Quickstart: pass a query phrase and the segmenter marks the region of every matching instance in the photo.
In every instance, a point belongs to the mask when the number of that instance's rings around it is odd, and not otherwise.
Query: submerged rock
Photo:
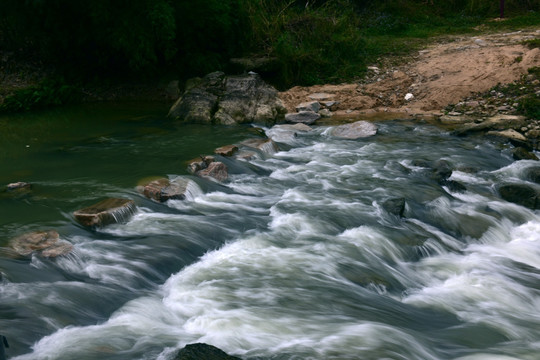
[[[540,184],[540,167],[534,167],[527,169],[525,172],[525,178],[530,181]]]
[[[164,202],[170,200],[185,200],[189,187],[194,181],[184,178],[178,177],[173,180],[170,180],[166,178],[160,178],[152,180],[148,182],[143,182],[141,186],[137,186],[139,191],[149,198],[159,202]]]
[[[111,224],[125,222],[136,212],[136,206],[134,200],[115,198],[108,198],[89,207],[75,211],[73,215],[78,222],[84,226],[91,227],[99,227]]]
[[[12,239],[10,242],[11,247],[19,254],[23,256],[27,256],[35,252],[45,257],[55,257],[67,254],[72,251],[73,247],[69,242],[61,240],[58,232],[51,230],[46,231],[37,231],[24,234]]]
[[[377,127],[375,124],[365,121],[360,121],[352,123],[341,125],[334,128],[330,131],[331,136],[347,139],[356,139],[368,137],[376,135],[377,131]]]
[[[22,182],[14,182],[16,183],[11,183],[6,186],[6,189],[8,192],[13,191],[27,191],[31,190],[32,186],[30,183]]]
[[[383,202],[382,206],[388,213],[401,217],[403,217],[404,212],[405,208],[406,202],[404,198],[393,198],[395,199],[390,199]]]
[[[432,167],[431,178],[435,180],[440,183],[441,183],[447,180],[452,174],[453,170],[452,171],[452,166],[448,161],[444,160],[438,160],[432,164]]]
[[[211,345],[206,344],[202,343],[196,343],[187,345],[179,351],[173,359],[174,360],[236,360],[240,360],[240,358],[228,355],[228,354],[218,348]]]
[[[518,204],[526,207],[532,209],[540,209],[540,191],[531,186],[524,184],[507,184],[499,187],[498,190],[500,195],[504,200]]]
[[[512,151],[512,155],[515,160],[539,160],[539,158],[533,153],[527,150],[526,148],[522,147],[517,147]]]
[[[207,75],[184,93],[170,109],[168,117],[185,122],[209,124],[213,123],[218,124],[230,125],[244,123],[250,123],[273,124],[282,120],[286,110],[275,88],[267,84],[256,73],[234,76],[227,76],[222,72],[215,72]]]

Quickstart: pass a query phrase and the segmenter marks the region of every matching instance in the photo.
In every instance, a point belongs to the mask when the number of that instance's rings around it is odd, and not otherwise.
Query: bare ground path
[[[309,87],[294,87],[280,94],[288,110],[292,112],[297,104],[309,100],[308,95],[315,93],[326,93],[331,95],[331,99],[339,102],[335,115],[351,116],[383,112],[424,116],[429,115],[440,116],[443,108],[450,104],[454,104],[473,94],[485,92],[498,84],[507,84],[516,81],[532,67],[540,66],[540,49],[530,49],[523,45],[523,41],[540,37],[540,30],[529,29],[520,31],[476,36],[458,36],[441,43],[431,45],[411,57],[408,62],[396,66],[380,69],[372,66],[367,81],[360,83],[333,85],[320,85]],[[409,93],[415,96],[407,102],[404,96]]]

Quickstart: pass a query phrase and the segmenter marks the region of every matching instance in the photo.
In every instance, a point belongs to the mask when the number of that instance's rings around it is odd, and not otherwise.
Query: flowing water
[[[0,196],[0,332],[10,340],[9,356],[17,360],[52,359],[170,359],[174,351],[192,342],[206,342],[244,359],[540,359],[540,213],[499,199],[495,185],[506,182],[526,183],[525,170],[538,165],[531,161],[513,162],[508,148],[481,138],[456,138],[438,127],[404,121],[380,121],[377,136],[359,140],[332,139],[325,125],[296,137],[280,136],[280,151],[274,154],[259,153],[252,161],[224,159],[232,174],[224,185],[196,178],[186,200],[158,204],[142,197],[134,189],[139,179],[150,176],[187,176],[185,161],[224,145],[254,136],[249,127],[178,126],[162,118],[166,110],[159,106],[122,107],[86,106],[0,120],[0,184],[26,180],[35,186],[29,194]],[[133,199],[139,208],[129,221],[95,230],[84,229],[73,220],[72,212],[109,196]],[[30,257],[17,259],[7,247],[10,239],[22,233],[52,228],[75,247],[71,254],[59,258]],[[455,192],[431,179],[430,170],[418,164],[442,159],[449,161],[455,169],[451,178],[467,186],[465,192]],[[392,198],[406,198],[404,218],[387,213],[381,204]]]

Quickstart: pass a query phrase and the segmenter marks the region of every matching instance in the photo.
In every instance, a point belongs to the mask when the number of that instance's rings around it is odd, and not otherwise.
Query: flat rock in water
[[[224,156],[227,157],[233,156],[239,149],[238,146],[234,145],[226,145],[215,149],[214,153],[218,155]]]
[[[241,145],[255,149],[267,154],[272,155],[279,151],[279,148],[275,142],[270,139],[249,139],[242,142],[241,141]]]
[[[215,161],[209,164],[207,168],[202,170],[197,173],[198,176],[204,177],[211,178],[221,182],[227,180],[228,176],[228,171],[227,167],[224,163]]]
[[[77,221],[84,226],[91,227],[99,227],[111,224],[127,221],[135,212],[136,206],[133,200],[116,198],[108,198],[89,207],[75,211],[74,216]]]
[[[338,126],[332,129],[330,133],[332,136],[347,139],[355,139],[368,137],[376,135],[377,131],[377,127],[375,124],[365,121],[359,121],[354,123],[346,124]]]
[[[504,200],[518,204],[526,207],[532,209],[540,209],[540,192],[533,187],[525,184],[507,184],[499,187],[498,190],[500,195]]]
[[[188,179],[179,177],[172,181],[166,178],[161,178],[153,180],[142,185],[139,189],[145,196],[159,202],[164,202],[168,200],[181,200],[185,199],[188,187],[192,181]]]
[[[69,253],[74,247],[69,243],[60,239],[58,232],[51,230],[46,231],[37,231],[24,234],[12,239],[10,242],[11,247],[20,255],[27,256],[34,252],[46,257],[55,257]]]
[[[285,121],[291,123],[302,123],[310,125],[321,118],[321,115],[312,111],[299,111],[301,112],[293,113],[289,113],[285,115]]]
[[[179,350],[173,360],[236,360],[240,360],[240,358],[228,355],[228,354],[216,347],[207,344],[201,343],[197,343],[193,344],[190,344]]]

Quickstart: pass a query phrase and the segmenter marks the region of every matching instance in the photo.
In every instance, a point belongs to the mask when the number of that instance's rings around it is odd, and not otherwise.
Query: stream
[[[540,186],[528,181],[525,174],[537,161],[513,161],[510,146],[480,137],[459,138],[436,126],[403,120],[377,122],[377,136],[350,141],[331,137],[328,126],[315,126],[313,131],[278,137],[279,153],[260,153],[250,160],[221,159],[229,167],[229,179],[222,184],[188,175],[186,161],[213,152],[215,148],[257,136],[251,126],[219,127],[173,124],[164,117],[168,109],[162,104],[96,104],[0,118],[0,187],[19,180],[33,184],[31,192],[17,195],[0,192],[0,333],[9,340],[8,359],[35,360],[172,359],[174,353],[185,345],[198,342],[208,343],[243,359],[385,359],[538,360],[540,352],[540,213],[500,199],[496,185],[508,182]],[[137,211],[129,221],[96,229],[85,229],[74,220],[73,212],[110,196],[135,200]],[[15,257],[9,247],[10,239],[27,232],[54,229],[74,248],[70,254],[52,259],[40,256]],[[137,182],[149,176],[188,176],[198,184],[186,200],[150,201],[136,191]],[[466,186],[463,192],[435,182],[425,164],[446,159],[454,169],[450,179]],[[406,204],[403,217],[385,211],[383,202],[404,197]]]

